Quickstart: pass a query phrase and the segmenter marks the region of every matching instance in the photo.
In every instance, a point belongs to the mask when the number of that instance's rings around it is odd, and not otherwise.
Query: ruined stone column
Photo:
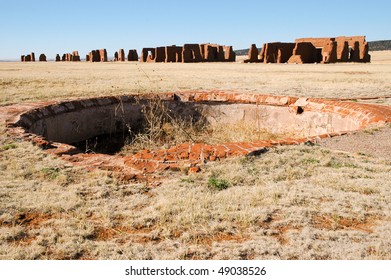
[[[147,48],[143,48],[141,53],[140,62],[145,62],[147,61],[148,51],[151,49]]]
[[[236,54],[233,50],[232,46],[224,46],[224,60],[227,62],[235,62],[236,60]]]
[[[107,53],[106,49],[101,49],[100,51],[99,49],[99,54],[100,58],[99,61],[102,62],[107,62],[108,60]]]
[[[224,50],[223,46],[219,45],[216,46],[217,50],[217,61],[220,62],[224,62],[225,60]]]
[[[249,49],[248,55],[248,59],[244,60],[244,63],[254,63],[259,62],[258,57],[258,50],[256,46],[256,44],[252,44]]]
[[[351,47],[350,57],[350,61],[353,62],[360,62],[360,45],[358,41],[355,41],[352,48]]]
[[[267,43],[263,45],[262,51],[260,56],[263,61],[263,63],[286,63],[292,55],[296,44],[294,43],[275,42],[273,43]]]
[[[370,62],[369,47],[367,42],[364,42],[361,47],[360,50],[360,62],[362,62],[366,63]]]
[[[155,49],[155,62],[165,62],[166,56],[166,51],[165,47],[158,47],[156,48]]]
[[[322,52],[323,59],[322,63],[336,63],[337,61],[337,44],[335,41],[331,41],[330,39],[330,41],[326,43],[323,47]]]
[[[337,41],[337,61],[340,62],[348,62],[349,58],[349,45],[347,41]]]
[[[129,49],[128,56],[128,61],[138,61],[138,55],[137,50],[133,49],[131,49],[130,51]]]
[[[120,49],[118,53],[118,58],[117,60],[121,62],[124,62],[125,60],[125,54],[123,49]]]
[[[99,62],[101,61],[100,50],[93,50],[91,51],[90,60],[93,62]],[[107,56],[106,59],[107,61]]]
[[[40,54],[39,59],[40,62],[47,62],[47,60],[45,54]]]
[[[200,45],[196,44],[184,44],[182,54],[182,60],[184,63],[188,63],[190,62],[195,63],[204,61],[201,54]]]
[[[205,51],[203,59],[207,62],[213,62],[218,61],[218,48],[209,44],[207,44],[204,48]]]
[[[74,51],[72,52],[71,61],[77,62],[81,61],[80,58],[78,51]]]
[[[165,61],[166,63],[171,62],[181,62],[181,56],[182,48],[174,45],[173,46],[169,46],[165,47]]]

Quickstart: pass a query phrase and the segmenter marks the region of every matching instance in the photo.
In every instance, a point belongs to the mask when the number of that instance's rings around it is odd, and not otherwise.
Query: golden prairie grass
[[[203,165],[201,173],[193,174],[170,172],[159,174],[166,178],[152,182],[121,182],[106,171],[81,169],[50,155],[29,143],[10,137],[1,123],[0,128],[0,259],[391,259],[391,162],[381,157],[340,152],[316,146],[275,147],[259,157],[243,157]],[[147,92],[196,89],[232,89],[277,94],[329,97],[354,97],[389,94],[389,86],[386,82],[391,75],[389,60],[379,59],[372,64],[322,65],[263,65],[219,64],[175,65],[123,63],[92,64],[86,63],[4,63],[0,63],[1,105],[28,101],[59,99],[143,91]],[[387,56],[387,52],[373,53],[373,58]]]
[[[11,104],[26,101],[49,100],[67,98],[75,98],[92,96],[113,95],[142,92],[155,92],[220,89],[269,94],[329,98],[352,98],[389,95],[391,88],[389,81],[391,78],[389,52],[374,52],[372,64],[366,64],[294,65],[225,63],[202,63],[198,64],[164,63],[140,63],[136,62],[114,63],[57,63],[53,62],[41,63],[32,63],[8,62],[0,63],[0,105]]]
[[[152,184],[143,182],[125,183],[119,181],[102,171],[88,172],[68,165],[58,159],[46,155],[28,143],[16,143],[14,147],[3,151],[4,160],[1,166],[1,181],[0,250],[1,258],[10,259],[247,259],[255,258],[274,259],[390,259],[390,246],[389,239],[391,227],[390,213],[390,162],[370,157],[343,154],[318,147],[301,146],[276,148],[260,157],[241,158],[205,165],[201,174],[164,173],[168,179]],[[220,190],[208,181],[211,177],[226,181],[229,187]],[[22,161],[16,156],[29,150]]]

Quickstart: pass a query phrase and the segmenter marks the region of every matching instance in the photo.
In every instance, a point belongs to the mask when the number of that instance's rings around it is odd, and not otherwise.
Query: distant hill
[[[238,57],[239,56],[248,55],[248,53],[249,49],[243,49],[239,50],[234,50],[234,51]],[[259,53],[261,50],[261,48],[258,48]]]
[[[376,51],[391,50],[391,40],[383,40],[379,41],[373,41],[369,42],[369,50],[372,51]]]
[[[378,51],[391,50],[391,40],[382,40],[378,41],[374,41],[368,42],[369,44],[369,51]],[[236,55],[240,56],[243,55],[248,55],[248,53],[249,49],[244,49],[240,50],[235,50]],[[262,48],[258,48],[258,51],[262,50],[260,49]]]

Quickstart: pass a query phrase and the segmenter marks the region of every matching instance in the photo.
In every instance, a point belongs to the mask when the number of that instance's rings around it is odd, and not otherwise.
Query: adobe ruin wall
[[[264,44],[260,53],[259,54],[259,58],[254,56],[258,52],[255,45],[251,45],[247,60],[243,62],[282,63],[294,63],[298,64],[307,63],[322,63],[324,64],[340,62],[355,62],[366,63],[370,62],[369,48],[365,36],[341,36],[339,37],[315,38],[302,38],[296,39],[294,43],[286,43],[276,42]]]
[[[164,63],[173,62],[193,63],[206,62],[234,62],[236,59],[236,55],[233,50],[232,46],[226,46],[215,44],[208,44],[185,44],[182,46],[175,46],[177,45],[159,47],[153,48],[143,48],[141,57],[139,62],[166,62]]]

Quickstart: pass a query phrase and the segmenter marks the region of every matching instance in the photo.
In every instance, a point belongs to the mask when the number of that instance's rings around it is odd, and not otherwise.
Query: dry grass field
[[[391,159],[389,154],[362,152],[359,148],[346,152],[332,145],[305,145],[277,147],[258,157],[243,157],[205,164],[201,173],[163,172],[164,179],[153,182],[124,182],[101,170],[88,171],[74,166],[48,154],[31,144],[8,136],[2,120],[0,127],[0,259],[391,259]],[[182,91],[192,89],[222,89],[283,95],[330,98],[340,98],[385,97],[391,95],[391,52],[374,52],[371,64],[303,65],[275,65],[228,63],[182,64],[100,63],[0,63],[0,106],[24,102],[146,92]],[[378,132],[391,131],[391,127],[374,130],[367,130],[361,133],[370,137],[373,151],[377,148],[376,136]],[[366,101],[391,105],[390,97]],[[389,143],[389,138],[383,136],[385,143]]]
[[[391,95],[391,73],[390,69],[391,61],[391,52],[376,52],[371,54],[375,63],[369,64],[293,65],[225,63],[185,64],[178,63],[162,64],[154,64],[133,62],[117,63],[56,63],[52,62],[44,63],[0,63],[0,105],[4,105],[27,101],[48,100],[108,95],[119,95],[134,92],[162,92],[171,91],[220,89],[281,95],[334,98],[344,98]]]

